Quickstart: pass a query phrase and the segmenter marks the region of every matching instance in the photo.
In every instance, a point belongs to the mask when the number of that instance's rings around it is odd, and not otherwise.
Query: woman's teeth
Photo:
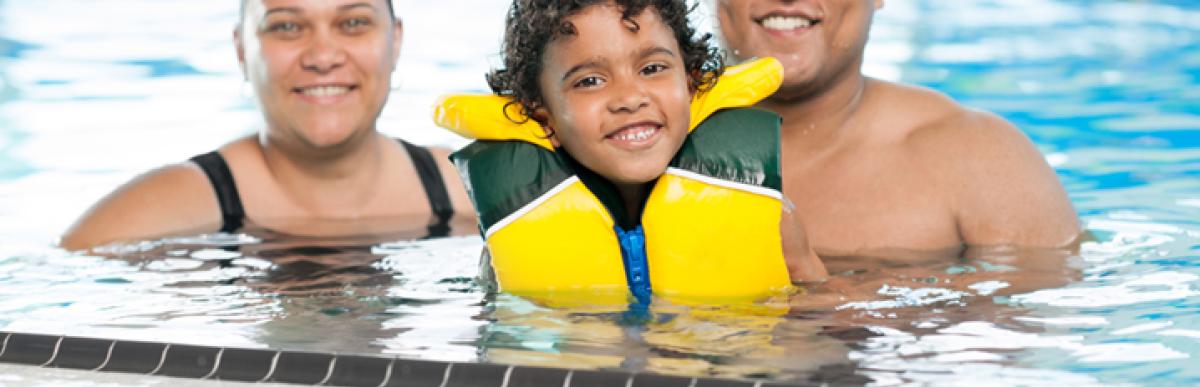
[[[351,87],[339,86],[320,86],[318,87],[311,87],[302,89],[301,92],[307,96],[318,97],[338,96],[349,92]]]
[[[769,16],[761,21],[760,24],[766,28],[774,30],[791,30],[810,27],[815,23],[812,20],[796,16]]]
[[[657,126],[643,126],[641,127],[628,129],[614,135],[613,138],[622,141],[641,141],[650,138],[657,130]]]

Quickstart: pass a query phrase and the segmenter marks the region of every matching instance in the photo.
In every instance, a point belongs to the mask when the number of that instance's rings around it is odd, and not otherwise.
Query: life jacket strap
[[[642,225],[638,226],[632,230],[627,231],[618,226],[613,226],[619,241],[628,285],[631,292],[638,302],[642,304],[649,304],[651,300],[652,289],[649,276],[648,262],[646,252],[645,234]]]

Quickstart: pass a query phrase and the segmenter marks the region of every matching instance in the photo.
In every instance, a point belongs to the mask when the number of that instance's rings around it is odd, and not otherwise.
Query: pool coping
[[[0,362],[52,368],[63,368],[104,372],[116,372],[222,381],[287,383],[305,385],[364,387],[579,387],[606,386],[645,387],[746,387],[813,386],[824,383],[686,377],[642,372],[556,368],[479,363],[444,362],[387,356],[205,346],[47,335],[0,331]]]

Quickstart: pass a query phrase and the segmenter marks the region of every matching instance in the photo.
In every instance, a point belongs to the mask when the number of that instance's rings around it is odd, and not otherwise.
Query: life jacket
[[[538,124],[525,118],[509,98],[492,95],[455,95],[443,97],[434,112],[437,124],[476,141],[451,155],[478,213],[480,228],[491,254],[491,264],[501,291],[528,297],[578,297],[599,302],[628,300],[630,295],[645,303],[650,295],[707,302],[752,300],[789,291],[790,279],[782,251],[779,227],[782,205],[779,148],[779,116],[769,112],[746,108],[775,92],[782,80],[782,66],[772,58],[767,58],[728,68],[711,90],[697,93],[692,102],[690,134],[650,193],[637,227],[620,227],[614,217],[623,214],[621,201],[612,185],[552,147]]]

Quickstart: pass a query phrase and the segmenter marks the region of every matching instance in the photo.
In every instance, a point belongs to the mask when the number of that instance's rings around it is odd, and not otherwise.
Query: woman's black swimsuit
[[[450,230],[449,221],[454,212],[442,176],[432,155],[428,149],[397,139],[406,149],[411,158],[437,221],[429,226],[427,238],[448,236]],[[220,231],[230,233],[240,230],[244,225],[246,214],[232,174],[223,157],[216,150],[190,158],[204,171],[213,187],[220,206],[223,222]]]

